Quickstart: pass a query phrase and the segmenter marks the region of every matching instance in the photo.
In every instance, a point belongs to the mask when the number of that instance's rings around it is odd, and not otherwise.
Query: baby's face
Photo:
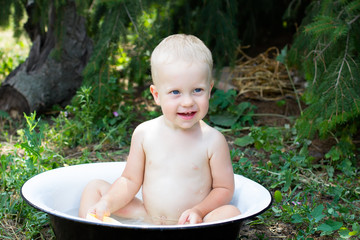
[[[151,91],[157,104],[161,106],[163,114],[167,122],[171,127],[185,129],[190,129],[202,119],[204,118],[208,111],[209,101],[212,85],[208,78],[208,70],[205,64],[199,63],[194,63],[190,64],[182,61],[177,61],[173,63],[163,65],[157,69],[157,78],[154,85],[151,86]]]

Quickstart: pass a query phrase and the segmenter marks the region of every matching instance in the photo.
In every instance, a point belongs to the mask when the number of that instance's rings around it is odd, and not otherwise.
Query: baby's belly
[[[172,176],[170,177],[163,177],[159,179],[152,179],[148,181],[145,180],[143,186],[143,202],[151,221],[156,224],[177,224],[179,217],[184,211],[193,207],[202,201],[209,193],[211,189],[211,182],[207,179],[201,179],[197,177],[193,179],[177,179]]]

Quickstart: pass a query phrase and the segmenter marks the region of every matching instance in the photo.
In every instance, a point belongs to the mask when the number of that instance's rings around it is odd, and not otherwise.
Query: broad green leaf
[[[353,223],[352,227],[354,231],[356,231],[360,232],[360,224],[355,222],[356,223]]]
[[[324,208],[325,207],[321,204],[322,205],[319,205],[315,208],[312,210],[311,215],[314,218],[315,222],[318,222],[326,216],[322,214],[322,212]]]
[[[217,125],[225,127],[230,127],[236,123],[238,119],[238,116],[236,116],[229,114],[223,114],[219,115],[211,115],[210,117],[210,121]]]
[[[302,223],[303,221],[303,217],[302,219],[301,215],[297,214],[295,214],[291,216],[291,222],[294,223]]]
[[[242,137],[240,138],[236,138],[235,142],[233,143],[239,146],[244,147],[250,145],[254,143],[254,139],[252,137],[247,135],[247,136]]]
[[[347,228],[341,228],[339,231],[339,236],[340,234],[341,238],[347,239],[351,237],[350,232]]]
[[[320,231],[327,233],[327,234],[332,232],[333,231],[331,226],[328,225],[324,223],[322,224],[316,228],[319,232]],[[324,235],[323,233],[322,235]]]
[[[341,222],[336,221],[330,219],[328,220],[327,221],[326,219],[325,224],[329,225],[332,229],[334,231],[340,229],[343,225],[343,223]]]
[[[322,231],[323,233],[320,235],[328,235],[332,233],[332,232],[337,230],[341,228],[343,224],[344,223],[340,222],[334,221],[330,219],[326,221],[318,227],[317,228],[318,231]]]

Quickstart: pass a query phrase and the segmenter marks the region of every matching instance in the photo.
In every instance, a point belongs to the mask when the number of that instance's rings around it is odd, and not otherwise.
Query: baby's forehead
[[[176,59],[178,60],[164,62],[156,64],[152,66],[152,73],[156,75],[160,70],[161,72],[165,70],[174,69],[177,71],[186,71],[191,68],[201,72],[202,71],[207,75],[211,74],[209,67],[205,62],[199,61],[195,61],[191,60],[191,61],[182,60]]]
[[[154,51],[151,56],[151,67],[157,67],[166,64],[170,64],[178,62],[187,62],[190,64],[197,63],[201,63],[205,64],[208,68],[212,68],[212,60],[211,53],[207,54],[203,51],[201,51],[198,49],[166,49],[167,51],[164,49],[160,50],[154,50]]]
[[[173,70],[177,73],[176,74],[184,74],[192,72],[195,74],[199,74],[199,73],[207,79],[210,85],[212,81],[212,77],[211,72],[207,64],[202,62],[192,62],[176,61],[172,61],[174,62],[164,64],[160,64],[152,67],[152,78],[153,82],[155,85],[159,85],[164,82],[165,79],[162,77],[165,72],[165,74],[169,73],[169,71],[174,73]],[[191,67],[192,69],[189,68]]]

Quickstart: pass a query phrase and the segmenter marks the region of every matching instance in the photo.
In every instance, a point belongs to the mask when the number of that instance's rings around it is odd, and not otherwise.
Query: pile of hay
[[[238,49],[241,55],[234,68],[225,67],[222,71],[218,87],[226,90],[234,88],[238,91],[238,94],[246,98],[270,101],[276,101],[284,98],[285,97],[295,97],[296,93],[301,95],[303,91],[304,87],[299,78],[294,76],[294,72],[288,72],[286,68],[283,64],[276,60],[276,58],[279,54],[279,50],[275,47],[271,47],[263,53],[253,58],[245,54],[241,48]],[[289,73],[291,77],[290,80]]]

